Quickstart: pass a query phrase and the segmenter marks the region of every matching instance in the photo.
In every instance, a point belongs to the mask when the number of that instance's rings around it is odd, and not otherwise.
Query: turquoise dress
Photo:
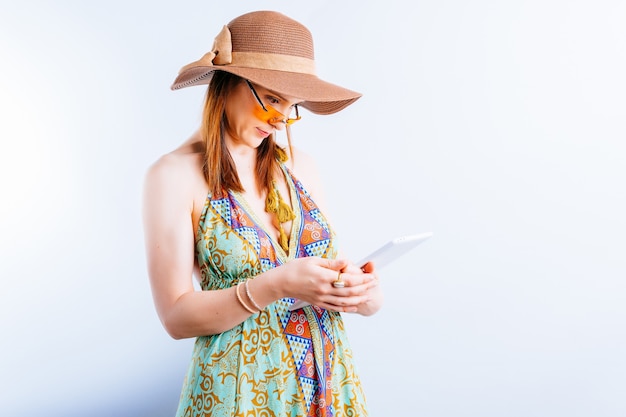
[[[294,298],[285,298],[277,301],[233,328],[220,334],[197,337],[181,394],[177,417],[206,416],[216,417],[231,416],[295,417],[305,416],[328,417],[332,416],[367,417],[365,400],[353,361],[342,319],[339,313],[311,306],[289,312]],[[296,218],[292,223],[288,255],[261,226],[260,222],[239,193],[234,192],[208,196],[201,216],[196,239],[196,254],[201,273],[202,290],[215,290],[228,288],[298,257],[314,256],[332,258],[336,255],[335,236],[327,221],[300,182],[283,166]]]

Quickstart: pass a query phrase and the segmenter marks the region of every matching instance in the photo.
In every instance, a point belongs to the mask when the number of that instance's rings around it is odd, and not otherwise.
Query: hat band
[[[315,65],[313,59],[293,55],[253,52],[238,52],[232,51],[232,42],[231,33],[228,27],[225,25],[215,39],[212,50],[204,55],[201,59],[185,66],[180,71],[180,73],[189,69],[199,66],[226,66],[231,65],[237,67],[242,67],[254,69],[261,69],[300,73],[315,75]]]
[[[313,60],[307,58],[289,55],[265,53],[247,52],[232,52],[232,62],[228,65],[251,68],[291,72],[311,74],[315,76],[315,64]]]

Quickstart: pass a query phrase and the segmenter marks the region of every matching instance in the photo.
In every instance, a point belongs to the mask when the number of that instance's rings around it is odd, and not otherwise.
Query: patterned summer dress
[[[232,329],[219,334],[197,338],[181,395],[177,416],[241,416],[286,417],[317,416],[358,417],[367,416],[364,394],[354,368],[353,359],[340,314],[311,306],[289,312],[289,307],[295,300],[290,297],[275,302]],[[201,273],[202,290],[214,290],[228,288],[297,257],[315,256],[333,258],[336,254],[334,235],[322,214],[300,182],[283,166],[296,218],[292,223],[288,256],[265,230],[240,194],[235,192],[217,196],[208,195],[200,220],[196,243],[196,254]]]

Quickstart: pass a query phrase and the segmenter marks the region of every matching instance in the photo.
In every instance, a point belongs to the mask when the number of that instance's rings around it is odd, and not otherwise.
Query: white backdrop
[[[0,414],[10,416],[173,416],[192,341],[171,341],[154,313],[145,266],[140,212],[142,179],[149,164],[184,140],[197,127],[204,88],[173,92],[168,88],[179,68],[204,54],[221,26],[236,16],[254,9],[275,9],[295,18],[312,29],[320,77],[365,93],[360,101],[337,115],[322,117],[308,113],[294,128],[296,145],[316,156],[324,177],[333,220],[348,254],[356,258],[395,235],[432,230],[436,236],[380,274],[387,299],[382,312],[371,318],[348,316],[347,324],[373,416],[418,416],[441,417],[615,416],[626,414],[626,242],[625,143],[626,3],[620,1],[530,0],[329,1],[171,2],[2,1],[0,8],[0,280]]]

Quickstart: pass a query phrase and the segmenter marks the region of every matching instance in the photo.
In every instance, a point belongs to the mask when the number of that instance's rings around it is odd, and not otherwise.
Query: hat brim
[[[300,105],[314,113],[323,115],[336,113],[354,102],[361,97],[359,93],[319,79],[316,75],[309,74],[224,65],[226,66],[198,66],[186,69],[178,75],[171,87],[174,90],[196,85],[209,84],[212,74],[216,71],[225,71],[249,80],[254,83],[276,92],[304,100]]]

